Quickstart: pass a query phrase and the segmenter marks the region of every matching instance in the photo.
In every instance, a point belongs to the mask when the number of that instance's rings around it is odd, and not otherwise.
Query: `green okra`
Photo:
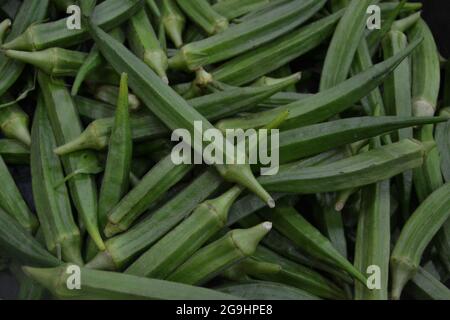
[[[332,88],[346,80],[349,74],[353,59],[363,36],[366,25],[366,12],[369,5],[378,2],[374,0],[351,0],[346,8],[344,14],[338,23],[326,55],[321,76],[320,87],[320,92]]]
[[[65,184],[55,187],[64,177],[62,166],[59,159],[53,152],[56,142],[42,98],[39,96],[37,109],[33,125],[32,135],[31,160],[32,185],[34,201],[47,248],[51,252],[56,255],[60,255],[63,261],[75,263],[79,265],[84,264],[81,255],[81,239],[80,232],[73,218],[69,194]]]
[[[423,202],[406,223],[401,232],[391,256],[391,271],[393,279],[392,290],[391,295],[393,299],[399,299],[405,285],[416,273],[419,267],[421,258],[424,251],[432,239],[450,216],[450,184],[448,183],[443,186],[434,192]]]
[[[220,1],[212,5],[213,10],[225,17],[229,20],[234,20],[232,19],[238,18],[248,13],[256,11],[262,8],[266,5],[270,3],[271,0],[229,0],[225,1]]]
[[[26,31],[16,38],[4,44],[3,49],[30,51],[37,51],[53,47],[61,47],[66,48],[77,44],[84,41],[90,37],[87,29],[85,23],[82,23],[81,28],[72,30],[67,27],[67,17],[60,20],[52,22],[35,24],[31,25]],[[90,17],[95,24],[107,30],[111,30],[130,18],[142,7],[142,0],[106,0],[96,6]]]
[[[242,192],[241,187],[234,187],[216,199],[206,201],[199,205],[195,211],[185,220],[155,244],[130,266],[126,269],[125,273],[154,278],[165,279],[181,265],[184,263],[214,235],[222,229],[226,225],[229,209],[233,203]],[[181,281],[174,280],[176,283]]]
[[[432,123],[436,123],[445,121],[445,117],[423,117],[419,118],[402,116],[402,117],[388,117],[358,117],[346,119],[342,119],[281,132],[279,138],[279,147],[280,163],[286,163],[334,149],[334,148],[343,146],[397,130],[399,129]]]
[[[405,32],[412,27],[420,20],[421,16],[421,11],[414,13],[402,19],[396,20],[398,21],[393,22],[391,29],[403,32]]]
[[[273,10],[254,19],[250,19],[239,24],[232,26],[221,33],[203,40],[185,45],[176,55],[169,60],[169,67],[176,69],[188,69],[194,71],[201,67],[206,65],[223,61],[238,55],[270,41],[292,30],[307,20],[323,7],[326,1],[300,0],[294,0],[278,7]]]
[[[76,105],[77,110],[81,117],[85,118],[89,120],[95,120],[105,118],[110,118],[114,117],[115,113],[115,106],[96,100],[80,96],[76,96],[72,98]]]
[[[233,300],[237,298],[233,296],[209,289],[196,287],[160,280],[142,278],[130,275],[80,268],[80,275],[81,288],[78,290],[70,290],[67,285],[74,266],[70,265],[65,265],[57,268],[47,269],[40,269],[28,267],[23,268],[24,272],[36,281],[51,291],[54,296],[60,299],[83,300],[182,300]]]
[[[15,182],[12,177],[6,165],[0,156],[0,179],[2,182],[2,186],[0,189],[0,207],[24,228],[31,234],[37,229],[39,223],[35,216],[31,212],[17,187]]]
[[[119,88],[115,86],[107,85],[103,85],[96,88],[94,96],[98,100],[107,103],[111,105],[115,105],[119,97]],[[128,96],[129,110],[134,111],[141,109],[141,101],[133,94],[129,93]]]
[[[344,257],[334,248],[330,241],[326,238],[313,226],[297,212],[294,208],[286,207],[280,207],[271,212],[263,212],[263,216],[272,220],[275,229],[276,229],[296,244],[300,248],[312,256],[324,261],[329,262],[345,271],[362,283],[365,284],[366,280],[365,276],[358,270]]]
[[[165,83],[169,83],[166,72],[168,68],[168,60],[166,54],[162,48],[145,10],[141,10],[130,19],[128,30],[128,41],[133,52],[158,74]]]
[[[29,118],[27,114],[23,111],[19,105],[15,103],[11,106],[0,109],[0,130],[6,138],[14,139],[21,142],[27,146],[30,146],[31,142],[31,138],[29,128]],[[0,98],[1,103],[5,101],[4,98]]]
[[[0,44],[2,44],[4,39],[6,35],[6,34],[10,28],[12,23],[10,19],[4,19],[0,24]]]
[[[168,36],[177,48],[181,48],[183,45],[183,32],[185,27],[186,21],[185,17],[178,6],[175,0],[167,0],[163,1],[162,0],[161,20],[165,30]]]
[[[81,123],[72,98],[63,81],[57,79],[53,79],[41,72],[38,72],[38,79],[44,98],[52,128],[58,145],[62,145],[71,140],[80,134],[82,129]],[[82,174],[75,177],[69,181],[69,188],[72,199],[86,229],[100,250],[104,250],[104,244],[99,231],[98,222],[98,214],[97,191],[94,179],[90,174]],[[92,153],[85,151],[80,152],[62,157],[63,166],[66,174],[74,173],[78,168],[80,161],[87,157],[93,157]]]
[[[239,86],[250,82],[266,74],[279,68],[318,46],[330,36],[336,24],[344,13],[342,11],[312,23],[294,32],[290,33],[271,42],[241,55],[225,63],[212,72],[214,80],[224,82],[231,85]]]
[[[306,301],[315,300],[320,300],[319,298],[314,296],[311,294],[299,289],[286,285],[278,283],[262,281],[247,281],[245,282],[233,283],[216,288],[216,290],[235,296],[238,296],[244,299],[251,300],[308,300]]]
[[[209,3],[208,0],[176,0],[179,6],[190,19],[204,30],[207,34],[212,35],[219,33],[227,29],[229,25],[228,19],[217,12],[214,9]]]
[[[176,165],[172,162],[170,154],[165,157],[144,176],[139,184],[126,195],[114,208],[108,215],[108,222],[105,228],[104,233],[108,238],[118,233],[128,230],[134,221],[140,216],[157,200],[173,186],[192,170],[192,166],[186,165]]]
[[[98,207],[99,223],[101,229],[105,227],[108,219],[108,213],[118,204],[129,188],[129,179],[131,167],[132,155],[132,146],[131,129],[129,115],[128,92],[128,75],[122,74],[121,79],[121,83],[114,123],[109,141],[108,153],[105,170],[99,195],[99,203]]]
[[[406,291],[416,299],[421,300],[450,300],[450,289],[423,268],[419,267],[418,271],[406,288],[405,287]]]
[[[212,170],[208,170],[197,178],[193,182],[165,204],[154,212],[147,218],[126,232],[110,239],[105,242],[106,250],[98,254],[86,267],[108,270],[120,270],[127,266],[137,254],[147,249],[185,219],[195,208],[198,205],[205,200],[218,189],[222,182],[219,176]]]
[[[161,17],[161,13],[160,9],[156,3],[155,0],[146,0],[146,4],[149,9],[153,15],[157,18],[159,18]]]
[[[30,233],[30,232],[23,227],[14,219],[2,209],[0,207],[0,247],[3,253],[7,256],[18,260],[29,265],[36,266],[51,267],[59,265],[60,261],[49,253]]]
[[[450,182],[450,106],[441,110],[440,115],[449,119],[447,122],[438,124],[437,123],[436,128],[435,137],[440,154],[441,158],[441,165],[442,173],[446,182]]]
[[[399,142],[378,148],[331,164],[308,168],[301,168],[297,169],[291,166],[281,166],[278,174],[273,176],[265,176],[258,179],[263,186],[270,190],[278,192],[287,192],[303,194],[330,192],[338,191],[367,185],[388,179],[408,170],[422,166],[426,153],[435,145],[426,143],[424,144],[416,140],[406,139]]]
[[[265,222],[249,229],[236,229],[229,232],[223,237],[201,249],[180,266],[167,278],[168,280],[187,284],[202,284],[233,265],[252,255],[255,251],[260,241],[269,233],[273,225],[269,222]]]
[[[4,159],[5,163],[10,164],[20,165],[29,164],[30,160],[30,149],[21,143],[11,139],[0,139],[0,156]]]
[[[283,124],[280,129],[284,129],[295,128],[324,121],[341,112],[347,109],[354,103],[358,101],[364,97],[380,84],[398,65],[405,58],[415,49],[420,42],[419,39],[409,45],[405,50],[391,58],[374,66],[371,68],[339,84],[332,88],[301,100],[278,108],[240,118],[224,120],[216,125],[221,128],[240,128],[244,129],[261,127],[268,123],[278,116],[282,112],[288,111],[289,115],[287,119]]]
[[[76,0],[50,0],[50,4],[51,2],[59,11],[66,12],[68,7],[71,5],[72,5],[76,4]]]
[[[37,300],[43,300],[46,290],[35,281],[26,275],[22,270],[20,265],[16,262],[12,262],[9,269],[13,274],[19,284],[19,291],[17,297],[18,300],[24,300],[28,301]]]
[[[47,0],[38,1],[32,0],[27,0],[22,2],[19,10],[15,18],[10,32],[4,41],[8,42],[13,40],[19,36],[31,25],[42,20],[46,17],[49,1]],[[0,83],[0,96],[3,96],[17,80],[24,69],[25,65],[21,62],[9,59],[0,59],[0,74],[2,74],[2,80]]]

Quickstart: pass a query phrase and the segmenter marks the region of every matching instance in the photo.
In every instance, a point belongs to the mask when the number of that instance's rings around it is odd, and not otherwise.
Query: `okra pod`
[[[96,88],[94,96],[98,100],[107,103],[111,105],[115,105],[119,97],[119,88],[114,86],[104,85]],[[129,109],[132,111],[136,111],[140,109],[141,105],[141,101],[133,94],[129,93],[128,96]]]
[[[239,187],[234,187],[216,199],[206,201],[199,205],[192,215],[174,229],[160,240],[131,265],[125,272],[131,274],[153,278],[165,279],[181,265],[186,261],[214,235],[224,227],[227,221],[228,213],[231,206],[243,190]],[[181,281],[174,280],[176,283]]]
[[[440,115],[448,118],[449,120],[444,123],[437,124],[436,129],[435,135],[438,148],[440,152],[441,160],[441,166],[443,175],[446,182],[450,182],[450,107],[441,110]]]
[[[132,145],[131,130],[129,116],[128,91],[128,75],[122,74],[121,79],[121,83],[114,123],[109,141],[108,154],[102,183],[99,195],[99,204],[98,208],[99,214],[99,223],[101,229],[105,227],[108,219],[108,214],[120,201],[128,189],[132,157]]]
[[[207,34],[212,35],[219,33],[227,29],[229,25],[227,18],[221,15],[213,9],[207,0],[177,0],[177,2],[180,7],[190,19],[203,29]]]
[[[287,33],[300,25],[307,20],[322,8],[326,1],[300,0],[294,0],[278,7],[254,19],[250,19],[239,24],[230,27],[221,33],[203,40],[185,45],[176,55],[169,60],[169,67],[176,69],[188,69],[194,71],[206,65],[226,60],[257,47]]]
[[[130,275],[81,268],[80,273],[81,277],[80,281],[82,285],[80,290],[70,290],[67,285],[68,278],[72,273],[73,265],[67,265],[56,268],[48,269],[40,269],[28,267],[23,268],[24,272],[32,278],[51,291],[53,295],[60,299],[83,300],[192,300],[233,300],[237,297],[213,290],[204,288],[189,286],[161,280],[142,278]]]
[[[391,256],[391,269],[393,280],[392,291],[391,295],[393,299],[399,299],[405,285],[416,273],[419,267],[421,258],[424,251],[432,239],[450,216],[450,184],[448,183],[443,186],[431,194],[419,207],[414,213],[403,228]]]
[[[47,248],[49,251],[56,255],[60,254],[64,262],[71,262],[82,266],[83,262],[81,256],[81,239],[80,232],[73,218],[69,194],[65,184],[55,187],[64,177],[62,166],[59,159],[53,152],[56,142],[41,95],[38,99],[38,104],[32,132],[31,162],[32,182],[33,195],[37,213],[40,221]]]
[[[189,284],[200,284],[204,283],[224,270],[250,256],[254,253],[260,241],[269,233],[273,225],[269,222],[265,222],[250,229],[236,229],[231,231],[221,238],[201,249],[183,264],[176,269],[167,279],[171,281]]]
[[[182,128],[186,129],[192,134],[198,131],[195,125],[195,121],[201,121],[203,129],[214,129],[213,125],[192,107],[181,97],[156,76],[150,68],[132,54],[123,46],[109,36],[99,28],[90,23],[89,28],[91,33],[104,56],[118,72],[126,72],[130,78],[130,86],[148,108],[169,128],[173,130]],[[216,165],[216,167],[225,180],[239,184],[247,188],[258,195],[273,208],[275,204],[270,195],[259,185],[252,172],[249,165]],[[235,163],[235,159],[241,157],[244,159],[245,155],[239,154],[234,158],[225,152],[221,153],[227,157],[226,163]],[[194,150],[202,155],[202,145],[193,144]],[[225,140],[225,150],[233,147],[229,141]],[[214,159],[204,159],[208,163],[214,163]]]
[[[271,42],[239,56],[225,63],[212,72],[214,80],[224,82],[231,85],[239,86],[250,82],[260,77],[273,71],[297,58],[318,46],[332,34],[334,27],[341,17],[343,12],[339,12],[310,24],[294,32],[290,33]]]
[[[162,8],[161,17],[164,28],[167,34],[176,47],[177,48],[181,48],[183,45],[183,33],[185,26],[186,20],[183,14],[179,8],[175,0],[166,0],[162,2]]]
[[[187,217],[197,206],[208,198],[213,193],[218,189],[222,182],[219,176],[212,170],[208,170],[175,196],[159,209],[154,212],[147,218],[125,233],[109,239],[105,242],[106,250],[98,254],[86,267],[108,270],[121,270],[129,264],[132,258],[142,251],[147,249]],[[208,185],[208,188],[203,187]]]
[[[406,289],[410,295],[419,300],[450,300],[450,290],[442,283],[431,274],[423,268],[419,267],[418,271]]]
[[[29,119],[28,115],[24,112],[18,104],[14,104],[10,106],[0,109],[0,130],[5,137],[9,138],[14,139],[21,142],[27,146],[30,146],[31,142],[31,138],[29,130]],[[4,103],[4,98],[1,98],[0,101]]]
[[[53,79],[39,71],[38,76],[39,84],[43,94],[45,103],[53,131],[58,145],[62,145],[73,139],[81,134],[82,126],[72,98],[63,81],[57,79]],[[97,191],[93,177],[88,174],[82,174],[75,177],[69,181],[69,188],[72,199],[86,229],[100,250],[104,250],[104,244],[98,226],[98,216]],[[63,156],[61,160],[66,174],[70,174],[76,171],[83,160],[95,155],[87,151],[83,151],[74,154]]]
[[[212,6],[213,10],[225,17],[230,21],[246,14],[257,10],[262,8],[272,0],[229,0],[227,1],[220,1],[216,3]]]
[[[90,37],[87,29],[85,23],[81,24],[80,29],[74,29],[72,30],[67,27],[67,18],[62,19],[54,22],[43,23],[31,25],[26,31],[16,38],[4,44],[3,49],[30,51],[37,51],[52,47],[61,47],[66,48],[77,44],[84,41]],[[135,14],[142,7],[142,0],[106,0],[95,7],[93,12],[90,17],[95,24],[107,30],[115,28]]]
[[[4,19],[0,24],[0,44],[2,44],[6,35],[6,34],[10,28],[12,23],[10,19]]]
[[[0,155],[4,160],[7,164],[11,164],[20,165],[29,164],[30,160],[30,151],[27,147],[20,143],[15,140],[5,139],[0,139]]]

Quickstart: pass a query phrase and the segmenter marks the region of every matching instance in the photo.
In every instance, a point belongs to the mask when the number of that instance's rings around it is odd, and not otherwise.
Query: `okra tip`
[[[423,99],[419,99],[413,102],[413,111],[415,116],[418,117],[423,117],[432,116],[434,115],[436,111],[436,107],[432,104],[429,102]]]
[[[252,255],[255,251],[259,243],[272,229],[272,222],[264,222],[252,228],[248,229],[239,229],[231,231],[232,233],[232,237],[233,241],[237,248],[246,256]]]
[[[5,43],[0,47],[4,50],[20,50],[29,51],[33,50],[32,39],[31,41],[30,35],[28,31],[25,31],[23,34],[6,43]]]
[[[414,275],[417,269],[413,265],[413,264],[408,261],[401,259],[396,258],[392,258],[391,261],[392,285],[391,294],[391,300],[399,300],[404,287],[407,283]]]
[[[31,135],[26,125],[22,125],[24,126],[17,126],[13,129],[14,131],[14,138],[21,142],[27,146],[31,146]]]
[[[115,271],[116,267],[114,262],[111,256],[107,250],[104,251],[100,252],[99,252],[92,260],[87,263],[85,267],[89,269],[103,270],[108,271]]]
[[[60,268],[36,268],[27,266],[23,266],[22,269],[25,274],[40,284],[47,288],[52,287],[52,286],[54,282],[58,277],[58,275],[57,270]]]

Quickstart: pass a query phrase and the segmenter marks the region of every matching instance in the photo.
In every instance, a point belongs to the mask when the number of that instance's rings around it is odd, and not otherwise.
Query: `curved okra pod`
[[[11,41],[22,34],[25,30],[29,26],[39,21],[41,21],[46,17],[49,1],[47,0],[37,1],[31,0],[23,1],[15,18],[10,32],[4,41],[8,42]],[[2,76],[2,80],[0,83],[0,96],[3,96],[12,85],[16,82],[23,70],[25,65],[21,62],[9,59],[1,59],[0,64],[0,73]]]
[[[324,63],[321,77],[320,88],[320,92],[329,89],[341,83],[346,80],[349,74],[352,63],[360,42],[363,36],[366,25],[367,13],[367,7],[377,1],[371,0],[351,0],[346,8],[344,14],[338,23],[329,47],[327,53]]]
[[[210,244],[196,252],[193,256],[175,270],[167,279],[170,281],[199,285],[206,282],[210,279],[233,265],[254,254],[261,240],[269,233],[273,225],[269,222],[265,222],[249,229],[236,229],[229,232],[223,237]]]
[[[145,10],[141,10],[130,19],[128,30],[128,39],[132,51],[159,75],[163,81],[168,84],[168,80],[166,72],[168,68],[168,60],[165,52],[162,48]]]
[[[0,130],[5,137],[9,138],[14,139],[21,142],[26,146],[30,146],[31,142],[31,138],[29,128],[29,119],[28,115],[24,112],[18,104],[14,104],[10,106],[0,109]],[[3,102],[5,98],[0,98],[0,101]]]
[[[407,139],[396,143],[385,146],[348,158],[341,160],[331,164],[308,168],[302,168],[296,169],[295,166],[289,165],[281,166],[278,175],[261,177],[257,180],[269,190],[280,192],[286,192],[304,194],[330,192],[359,187],[367,185],[388,179],[410,169],[420,167],[424,162],[425,155],[430,149],[434,147],[434,144],[424,144],[415,140]]]
[[[227,221],[228,213],[231,206],[243,190],[239,187],[234,187],[216,199],[206,201],[199,205],[192,215],[185,220],[169,233],[160,240],[130,266],[125,273],[154,278],[165,279],[181,265],[186,261],[212,237],[224,227]]]
[[[142,278],[130,275],[81,268],[80,272],[82,285],[80,290],[69,290],[67,284],[68,278],[72,273],[71,265],[65,265],[60,267],[51,269],[41,269],[26,267],[23,268],[24,272],[49,290],[59,299],[86,300],[233,300],[237,297],[209,289],[191,286],[160,280]]]
[[[279,68],[318,46],[331,35],[334,27],[341,17],[343,12],[339,12],[310,24],[302,28],[295,32],[290,33],[256,49],[241,55],[225,63],[211,73],[215,81],[219,81],[238,86],[248,83]]]
[[[13,218],[2,209],[0,207],[0,245],[2,252],[8,256],[33,266],[51,267],[59,265],[60,261],[49,253],[30,233],[30,232],[23,227]]]
[[[176,0],[167,0],[162,2],[162,8],[161,17],[164,28],[167,34],[176,47],[177,48],[181,48],[183,45],[183,33],[185,26],[186,21],[185,17],[181,11],[176,3]]]
[[[72,98],[63,81],[57,79],[53,79],[39,71],[38,76],[39,85],[43,93],[45,103],[56,140],[57,144],[62,145],[80,135],[82,130],[81,123]],[[104,244],[98,226],[98,217],[97,190],[94,179],[90,174],[82,174],[75,177],[69,181],[69,189],[76,208],[88,232],[100,250],[104,250]],[[93,156],[92,152],[82,151],[75,154],[67,155],[62,157],[62,161],[66,174],[70,174],[76,171],[80,163],[85,159]]]
[[[106,226],[108,213],[117,205],[128,189],[132,157],[132,143],[130,122],[129,118],[128,89],[128,75],[122,74],[116,113],[114,123],[109,141],[108,154],[102,183],[99,195],[99,203],[98,210],[100,229]]]
[[[407,222],[401,232],[391,256],[391,270],[393,279],[392,294],[392,299],[399,299],[405,285],[415,274],[419,267],[421,258],[424,251],[438,231],[448,219],[450,215],[450,184],[448,183],[443,186],[431,194],[418,208]]]
[[[221,15],[213,9],[207,0],[177,0],[177,2],[180,7],[185,13],[189,18],[203,29],[207,34],[212,35],[219,33],[227,29],[229,25],[227,18]]]
[[[295,128],[324,121],[341,112],[347,109],[354,103],[360,100],[380,84],[401,62],[405,58],[411,54],[421,41],[419,38],[413,42],[404,50],[400,53],[389,59],[376,65],[369,69],[339,84],[334,87],[301,100],[278,108],[240,118],[224,120],[216,125],[221,128],[240,128],[244,129],[253,128],[257,128],[269,123],[281,113],[289,110],[289,116],[280,129],[284,129]]]
[[[122,45],[109,36],[99,28],[90,23],[89,29],[96,42],[104,56],[118,72],[126,72],[130,78],[130,86],[148,108],[169,128],[173,130],[182,128],[187,130],[191,135],[200,133],[198,127],[194,124],[200,122],[203,130],[214,129],[212,124],[192,107],[181,97],[161,80],[148,66],[131,53]],[[258,195],[268,204],[273,207],[275,204],[271,197],[258,183],[251,170],[249,165],[215,165],[222,176],[228,181],[242,185]],[[223,151],[234,149],[234,147],[226,138],[224,149],[216,151],[222,154],[226,157],[225,163],[235,163],[236,159],[245,158],[244,154],[237,154],[235,158]],[[198,154],[203,154],[203,145],[193,143],[191,145]],[[204,161],[208,163],[215,163],[214,159],[209,158]]]
[[[37,51],[52,47],[69,47],[77,44],[89,38],[89,34],[84,23],[80,29],[76,29],[72,30],[67,27],[67,18],[62,19],[54,22],[43,23],[31,25],[26,31],[16,38],[6,43],[2,46],[5,49],[31,51]],[[95,24],[107,30],[113,29],[128,19],[141,9],[142,4],[142,0],[106,0],[96,6],[90,17]]]
[[[238,55],[270,41],[294,29],[310,18],[324,6],[326,1],[320,0],[294,0],[275,8],[271,11],[264,14],[257,18],[248,20],[236,25],[230,27],[224,31],[212,37],[185,45],[176,55],[169,60],[169,66],[174,69],[187,69],[194,71],[206,65],[223,61]]]
[[[120,270],[127,266],[133,257],[147,249],[171,230],[190,214],[198,205],[204,201],[219,188],[222,183],[221,177],[212,170],[208,170],[197,178],[188,186],[171,199],[163,206],[146,219],[141,222],[126,232],[110,239],[105,242],[106,250],[98,254],[86,267],[105,270]]]
[[[56,142],[42,98],[39,96],[37,109],[32,132],[33,136],[31,153],[32,188],[37,213],[40,221],[47,249],[54,254],[60,254],[63,261],[75,263],[79,265],[84,264],[81,255],[81,239],[80,232],[73,218],[69,194],[65,184],[55,187],[64,177],[62,166],[59,159],[53,152]]]

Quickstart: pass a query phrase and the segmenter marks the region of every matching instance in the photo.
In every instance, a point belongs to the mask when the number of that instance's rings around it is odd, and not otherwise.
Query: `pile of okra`
[[[15,277],[20,288],[18,299],[289,299],[293,300],[340,299],[450,299],[450,62],[440,55],[431,31],[421,16],[421,4],[406,1],[340,0],[0,0],[0,268]],[[230,129],[278,130],[279,171],[273,175],[260,175],[261,164],[175,164],[172,132],[180,128],[196,135],[195,121],[222,134]],[[25,171],[31,192],[17,186],[17,170]],[[195,153],[200,146],[187,143]]]

